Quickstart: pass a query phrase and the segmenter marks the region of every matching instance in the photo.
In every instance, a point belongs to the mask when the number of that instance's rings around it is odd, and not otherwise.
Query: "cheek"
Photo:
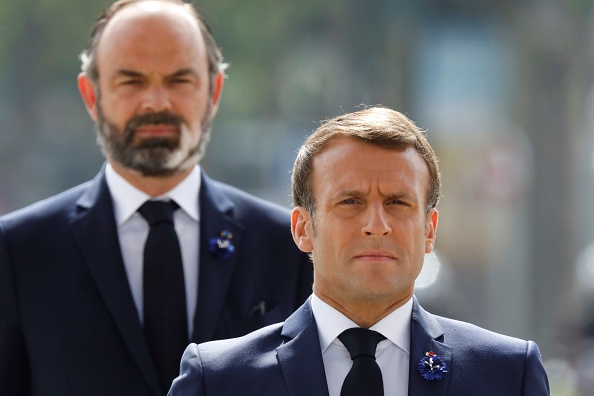
[[[335,263],[339,261],[337,249],[335,248],[334,241],[325,239],[320,239],[319,234],[318,236],[313,238],[313,248],[311,252],[313,261],[315,266],[315,263],[323,263],[323,266],[320,266],[319,271],[328,274],[324,276],[329,276],[336,270],[334,262]]]
[[[208,90],[203,91],[201,89],[199,92],[195,92],[190,95],[180,95],[176,100],[176,106],[178,110],[184,118],[193,124],[198,124],[199,126],[207,113],[208,107],[209,94]]]
[[[104,117],[122,129],[128,121],[136,115],[134,103],[130,100],[121,100],[117,98],[105,98],[101,97],[101,110]]]

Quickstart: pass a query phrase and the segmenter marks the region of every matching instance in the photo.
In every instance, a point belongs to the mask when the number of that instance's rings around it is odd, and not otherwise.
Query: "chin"
[[[396,295],[402,293],[402,291],[393,287],[389,287],[388,285],[378,285],[377,283],[373,285],[367,285],[359,287],[358,290],[359,290],[358,295],[365,300],[374,301],[378,302],[392,299]]]
[[[394,278],[388,279],[382,276],[381,280],[377,278],[373,279],[368,279],[365,281],[353,286],[360,291],[360,295],[370,300],[375,300],[379,301],[388,300],[392,300],[401,296],[412,295],[414,289],[413,287],[414,283],[412,282],[404,284],[400,278],[398,283],[394,283]]]
[[[162,177],[164,178],[188,172],[193,167],[198,163],[199,156],[196,150],[182,150],[178,149],[170,153],[164,158],[156,159],[152,160],[146,157],[140,158],[137,159],[132,167],[144,176],[151,177]]]

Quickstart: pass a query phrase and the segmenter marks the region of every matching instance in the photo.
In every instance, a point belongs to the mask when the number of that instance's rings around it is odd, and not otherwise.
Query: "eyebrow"
[[[396,194],[391,194],[386,197],[389,199],[396,199],[415,200],[416,196],[412,194],[406,193],[398,193]]]
[[[356,190],[340,190],[334,194],[335,197],[339,197],[356,196],[364,195],[362,191]]]
[[[358,196],[363,196],[367,194],[359,190],[342,190],[334,194],[335,199],[341,199],[339,198]],[[415,196],[409,193],[402,192],[400,193],[396,193],[385,196],[385,198],[389,200],[392,199],[396,199],[415,200]]]
[[[189,75],[197,76],[197,74],[194,69],[190,68],[183,68],[185,69],[181,69],[168,76],[169,78],[174,77],[172,78],[179,77]]]
[[[136,78],[145,76],[143,73],[137,71],[126,69],[120,69],[115,72],[115,77],[122,77],[120,76],[129,77],[133,77]],[[171,74],[166,76],[166,78],[175,78],[183,76],[190,75],[197,76],[197,73],[191,68],[186,68],[175,71]]]
[[[143,75],[142,73],[131,70],[125,69],[119,69],[114,73],[114,77],[119,77],[123,76],[128,77],[142,77]]]

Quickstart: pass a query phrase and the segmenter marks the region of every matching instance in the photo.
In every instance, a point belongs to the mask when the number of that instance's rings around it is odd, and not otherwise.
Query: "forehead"
[[[194,16],[182,6],[176,4],[153,1],[147,1],[131,4],[118,11],[106,25],[97,48],[97,61],[100,66],[109,67],[151,67],[167,64],[201,62],[206,62],[206,49],[198,23]],[[182,65],[187,67],[192,65]]]
[[[313,182],[315,191],[322,194],[326,193],[330,194],[342,191],[353,191],[370,192],[379,190],[383,194],[395,194],[404,193],[417,195],[420,200],[424,198],[429,182],[429,168],[422,156],[412,147],[401,149],[390,149],[381,147],[351,138],[338,138],[331,141],[313,160]]]

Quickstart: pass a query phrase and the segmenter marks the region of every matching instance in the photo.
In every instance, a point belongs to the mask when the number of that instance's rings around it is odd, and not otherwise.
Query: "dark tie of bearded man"
[[[173,214],[179,207],[174,201],[148,201],[137,210],[148,221],[150,228],[144,250],[143,275],[144,332],[159,378],[163,394],[166,394],[174,378],[178,375],[180,359],[188,343],[188,330],[184,278],[181,252],[178,238],[174,227]]]

